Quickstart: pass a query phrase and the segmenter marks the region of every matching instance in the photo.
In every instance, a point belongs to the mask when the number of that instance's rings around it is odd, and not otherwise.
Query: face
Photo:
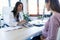
[[[18,5],[17,9],[19,12],[23,10],[22,9],[23,5],[21,4],[19,5]]]
[[[50,10],[50,1],[49,3],[45,3],[47,4],[45,5],[48,11]]]

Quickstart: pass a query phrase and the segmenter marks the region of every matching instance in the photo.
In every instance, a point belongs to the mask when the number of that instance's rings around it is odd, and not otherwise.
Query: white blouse
[[[13,15],[12,11],[10,14],[10,26],[17,26],[17,22]],[[24,12],[19,12],[19,21],[20,21],[24,20],[23,13]]]

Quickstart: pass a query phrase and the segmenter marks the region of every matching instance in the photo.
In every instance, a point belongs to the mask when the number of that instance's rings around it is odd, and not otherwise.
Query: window
[[[44,8],[45,0],[39,0],[39,14],[43,14]]]
[[[20,1],[18,0],[11,0],[11,7],[14,7],[17,1]]]
[[[45,7],[45,0],[28,0],[28,12],[29,14],[38,15],[43,15],[43,13],[46,14],[50,14],[50,12],[47,12],[46,8]]]
[[[2,8],[5,7],[9,6],[8,1],[9,0],[0,0],[0,18],[2,14]]]
[[[2,0],[0,0],[0,17],[1,19],[2,9]]]
[[[28,0],[28,10],[29,14],[37,14],[37,0]]]
[[[35,15],[42,14],[43,14],[44,4],[45,4],[45,0],[28,0],[28,10],[29,14],[35,14],[33,15],[37,14]]]

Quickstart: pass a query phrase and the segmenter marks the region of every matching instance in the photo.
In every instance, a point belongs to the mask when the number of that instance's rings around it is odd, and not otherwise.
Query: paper
[[[23,28],[19,26],[16,27],[11,27],[1,28],[0,31],[5,31],[3,32],[10,31],[19,29]]]

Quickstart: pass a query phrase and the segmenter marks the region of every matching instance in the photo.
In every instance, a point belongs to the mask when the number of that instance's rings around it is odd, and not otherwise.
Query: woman
[[[50,10],[53,14],[48,21],[45,26],[44,30],[42,32],[42,38],[45,38],[42,40],[56,40],[57,36],[58,29],[60,25],[60,5],[59,0],[45,0],[46,4],[46,7],[48,11]]]
[[[11,20],[11,21],[15,21],[15,25],[14,22],[11,22],[12,26],[14,23],[14,26],[18,24],[18,25],[23,24],[27,21],[24,20],[23,13],[23,3],[21,2],[17,2],[13,10],[12,9],[12,14],[10,14],[12,19]]]

